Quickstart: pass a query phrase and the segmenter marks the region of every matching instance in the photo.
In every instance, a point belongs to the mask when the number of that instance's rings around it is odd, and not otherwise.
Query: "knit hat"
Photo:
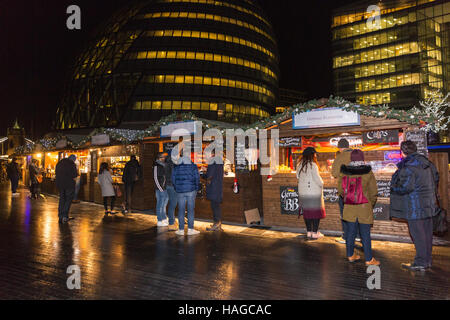
[[[76,161],[76,155],[73,154],[68,157],[68,158],[74,162]]]
[[[350,144],[349,146],[349,141],[347,139],[343,138],[339,140],[338,143],[337,147],[340,148],[349,148]]]
[[[351,152],[351,161],[364,161],[364,155],[363,151],[359,150],[360,149],[356,149]]]
[[[308,147],[303,151],[303,155],[306,156],[316,153],[316,150],[312,147]]]

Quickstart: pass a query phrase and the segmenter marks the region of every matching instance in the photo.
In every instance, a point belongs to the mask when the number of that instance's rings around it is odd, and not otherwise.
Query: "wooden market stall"
[[[337,151],[337,143],[342,138],[346,138],[350,143],[350,148],[358,148],[364,151],[366,162],[372,166],[377,181],[379,192],[378,201],[374,209],[375,220],[372,233],[378,234],[408,236],[408,228],[406,223],[389,220],[389,206],[390,182],[392,175],[396,170],[396,163],[402,159],[399,149],[400,142],[406,139],[414,139],[418,144],[420,152],[426,152],[426,135],[415,126],[409,123],[383,117],[373,117],[352,113],[351,117],[342,110],[329,109],[317,109],[301,113],[276,125],[271,126],[271,129],[279,129],[279,166],[271,169],[276,172],[271,179],[262,178],[263,206],[264,224],[268,226],[298,227],[305,228],[304,220],[298,216],[298,200],[297,187],[298,183],[295,172],[296,164],[300,157],[303,149],[310,146],[315,147],[318,152],[317,156],[321,176],[324,181],[324,195],[326,210],[326,218],[322,220],[320,226],[321,230],[341,231],[341,225],[338,202],[337,181],[331,174],[331,167]],[[447,154],[434,153],[430,158],[437,167],[441,176],[440,191],[442,205],[448,209],[448,161]]]

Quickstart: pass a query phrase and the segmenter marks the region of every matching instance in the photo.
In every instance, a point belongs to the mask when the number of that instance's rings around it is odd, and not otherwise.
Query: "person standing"
[[[14,197],[19,195],[19,193],[17,193],[18,184],[20,176],[20,172],[18,164],[16,161],[16,158],[12,158],[12,162],[7,165],[7,176],[11,183],[11,188],[12,196]]]
[[[353,149],[350,148],[349,142],[346,138],[339,139],[338,146],[339,150],[336,155],[335,159],[332,166],[331,173],[334,178],[337,179],[339,178],[341,167],[343,165],[348,165],[351,161],[350,156]],[[339,204],[340,214],[342,229],[342,237],[336,239],[336,242],[344,244],[346,243],[347,227],[346,222],[343,218],[343,213],[344,207],[343,198],[339,195]]]
[[[168,200],[168,194],[166,188],[165,165],[166,167],[165,158],[165,153],[159,152],[153,166],[153,178],[155,186],[155,192],[157,201],[156,205],[157,225],[159,227],[164,227],[168,226],[168,222],[166,214],[166,208]]]
[[[59,222],[62,223],[67,223],[69,219],[69,213],[71,204],[74,196],[75,190],[75,180],[78,175],[75,163],[76,159],[76,155],[70,155],[69,157],[63,159],[58,162],[55,169],[56,179],[56,185],[60,193],[58,210]]]
[[[360,150],[355,149],[351,153],[351,162],[347,165],[341,165],[341,172],[338,181],[338,193],[343,198],[344,206],[343,218],[346,222],[347,228],[346,248],[348,261],[353,262],[360,260],[360,256],[354,253],[354,246],[357,230],[359,229],[362,241],[366,265],[378,265],[381,263],[372,256],[371,237],[370,231],[374,220],[373,215],[373,208],[377,201],[378,190],[375,176],[372,170],[371,166],[365,164],[364,159],[364,153]]]
[[[413,263],[403,263],[402,267],[415,271],[424,271],[432,266],[433,217],[436,213],[437,204],[436,200],[439,181],[439,174],[433,163],[424,156],[418,153],[416,144],[412,141],[407,140],[401,143],[400,147],[403,158],[398,164],[398,169],[394,174],[391,181],[390,210],[390,216],[393,217],[407,220],[410,234],[416,250],[416,255]]]
[[[178,218],[179,230],[175,232],[178,235],[185,235],[184,226],[184,220],[186,205],[187,203],[188,227],[187,235],[192,235],[199,234],[199,231],[194,229],[195,202],[197,193],[199,189],[200,179],[198,168],[187,156],[180,159],[179,164],[174,167],[172,175],[172,180],[178,199]]]
[[[124,182],[125,194],[125,204],[124,213],[128,213],[131,208],[132,196],[134,189],[135,184],[138,180],[142,178],[142,172],[140,164],[137,160],[135,155],[132,155],[129,160],[125,165],[122,177],[122,181]]]
[[[31,193],[30,198],[33,199],[38,199],[39,197],[39,184],[40,184],[39,180],[39,176],[41,172],[38,166],[38,160],[33,158],[29,166],[30,187],[30,191]]]
[[[174,187],[172,180],[172,174],[174,166],[174,163],[171,156],[171,151],[166,158],[165,172],[166,184],[166,188],[168,196],[168,202],[167,213],[169,221],[168,220],[169,225],[168,227],[169,231],[174,231],[178,230],[175,220],[175,210],[177,206],[177,194]]]
[[[223,161],[219,161],[222,159],[217,159],[215,155],[214,149],[208,164],[206,175],[206,197],[210,202],[211,208],[213,212],[213,218],[214,224],[207,228],[207,231],[222,231],[221,224],[222,220],[221,213],[221,205],[223,197],[223,184],[224,168]]]
[[[323,194],[323,181],[319,173],[319,167],[317,162],[316,151],[313,147],[307,147],[303,152],[301,160],[297,167],[296,174],[298,181],[298,188],[299,200],[303,214],[307,230],[307,238],[312,239],[317,239],[324,236],[318,231],[320,222],[326,215]]]
[[[99,185],[100,185],[102,194],[104,207],[105,211],[105,216],[108,216],[108,214],[114,214],[114,205],[116,198],[115,190],[114,189],[112,176],[109,170],[108,162],[101,163],[98,177],[97,177]],[[111,210],[108,210],[108,199],[110,199],[110,206]]]

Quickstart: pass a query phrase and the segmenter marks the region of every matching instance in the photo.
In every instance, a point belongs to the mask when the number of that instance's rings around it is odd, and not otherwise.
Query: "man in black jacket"
[[[435,165],[425,157],[417,152],[417,147],[413,141],[405,141],[401,143],[401,151],[404,159],[397,165],[399,169],[394,173],[391,183],[390,210],[390,216],[396,218],[404,219],[408,221],[408,225],[411,237],[416,249],[416,256],[413,263],[406,263],[402,264],[403,267],[414,271],[424,271],[432,266],[432,259],[433,223],[432,218],[436,213],[437,204],[436,201],[436,194],[439,181],[439,175]]]
[[[13,198],[14,196],[20,195],[17,192],[18,185],[20,174],[20,173],[17,161],[16,163],[16,158],[13,158],[11,164],[10,162],[7,166],[7,176],[11,183],[11,189]]]
[[[75,192],[75,180],[78,176],[77,169],[75,164],[76,156],[72,154],[69,158],[65,158],[59,161],[55,168],[56,180],[56,185],[60,192],[58,212],[59,220],[60,223],[67,223],[69,219],[69,214],[70,208]]]
[[[122,181],[124,182],[125,194],[125,208],[123,213],[128,213],[131,208],[132,193],[133,193],[135,182],[142,178],[142,171],[138,161],[137,160],[135,155],[132,155],[129,160],[125,165],[122,177]]]

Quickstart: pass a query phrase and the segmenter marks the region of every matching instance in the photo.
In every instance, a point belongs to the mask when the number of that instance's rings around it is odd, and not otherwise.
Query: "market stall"
[[[366,162],[371,165],[377,181],[378,189],[378,201],[374,209],[375,221],[373,227],[373,234],[383,234],[407,236],[408,232],[407,224],[389,220],[389,207],[390,183],[392,175],[396,170],[396,165],[401,159],[399,147],[401,141],[408,139],[413,140],[418,144],[419,152],[427,154],[426,135],[418,126],[405,121],[386,118],[384,113],[372,116],[362,115],[357,112],[344,110],[339,108],[330,108],[324,107],[296,113],[286,120],[270,127],[279,130],[279,166],[272,168],[274,175],[270,179],[262,178],[264,224],[270,226],[298,227],[305,228],[303,218],[299,218],[298,183],[295,172],[296,166],[301,156],[301,151],[310,146],[316,148],[320,174],[324,182],[324,197],[327,217],[321,221],[320,229],[341,232],[341,225],[338,202],[337,181],[331,174],[331,169],[337,150],[337,145],[340,139],[345,138],[349,141],[351,148],[357,148],[364,151]],[[447,207],[448,201],[448,195],[444,191],[441,197]],[[441,173],[445,174],[445,168],[436,163]],[[442,190],[447,190],[447,183],[443,180]]]

